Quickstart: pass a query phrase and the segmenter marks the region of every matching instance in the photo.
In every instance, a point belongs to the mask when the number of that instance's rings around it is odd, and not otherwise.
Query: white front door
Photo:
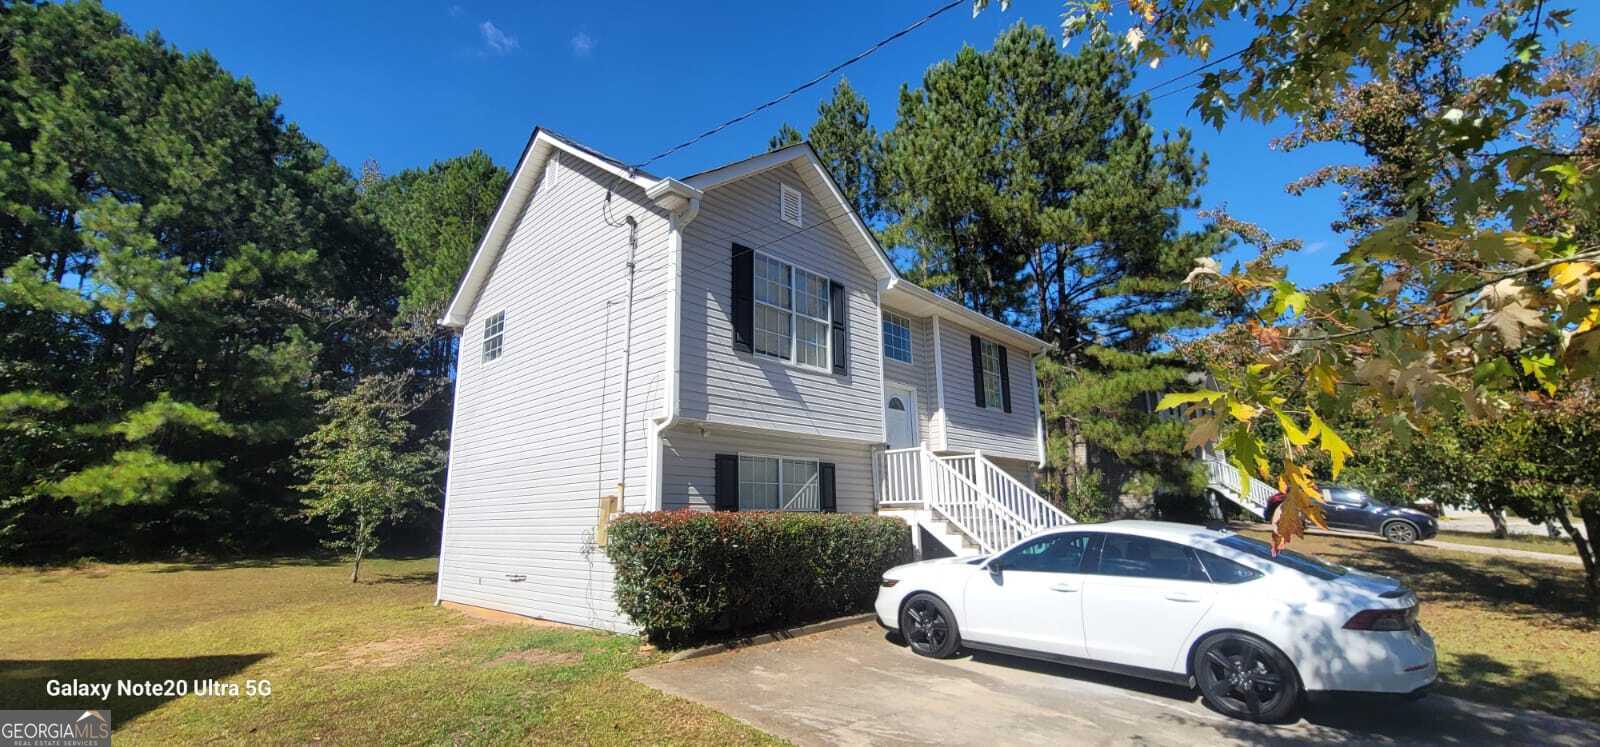
[[[914,389],[902,385],[885,383],[884,419],[889,449],[913,448],[919,444],[917,429],[917,410]]]

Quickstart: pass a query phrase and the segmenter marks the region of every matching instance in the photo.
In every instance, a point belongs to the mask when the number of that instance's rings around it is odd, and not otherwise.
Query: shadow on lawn
[[[180,658],[124,659],[0,660],[0,701],[9,709],[65,709],[110,708],[114,725],[120,726],[169,701],[182,696],[182,691],[144,696],[118,695],[116,685],[119,680],[160,685],[169,681],[181,681],[189,693],[194,693],[196,682],[210,679],[238,684],[243,691],[243,683],[229,678],[270,654],[249,654],[201,656]],[[85,684],[112,684],[109,700],[103,701],[90,697],[51,696],[46,688],[51,679],[66,684],[76,681]]]
[[[1491,657],[1480,654],[1459,654],[1450,659],[1440,660],[1440,692],[1459,695],[1464,698],[1600,721],[1600,698],[1593,691],[1579,690],[1571,679],[1549,671],[1518,672],[1512,667]]]

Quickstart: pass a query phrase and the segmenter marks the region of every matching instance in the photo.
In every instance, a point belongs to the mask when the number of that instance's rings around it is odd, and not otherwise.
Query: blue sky
[[[189,0],[106,0],[137,33],[155,31],[184,51],[209,50],[231,73],[252,79],[261,91],[282,97],[282,112],[353,170],[372,158],[388,173],[481,148],[510,168],[534,125],[545,125],[628,162],[639,161],[802,82],[942,4],[933,0],[817,1],[806,6],[748,1],[708,3],[614,2],[498,3],[443,0],[401,0],[379,4],[293,0],[254,4]],[[1324,163],[1355,160],[1351,149],[1322,145],[1287,155],[1268,146],[1288,125],[1234,122],[1218,133],[1188,112],[1189,94],[1164,97],[1153,105],[1156,128],[1194,130],[1196,148],[1210,156],[1209,182],[1201,194],[1206,207],[1221,207],[1284,238],[1299,238],[1308,246],[1290,265],[1294,280],[1315,283],[1333,278],[1332,261],[1344,241],[1327,227],[1338,211],[1337,194],[1330,189],[1294,198],[1282,186]],[[986,49],[1001,29],[1021,19],[1058,33],[1061,0],[1015,0],[1007,13],[992,7],[974,19],[966,8],[951,11],[844,73],[868,100],[876,126],[891,127],[899,88],[966,44]],[[812,122],[817,102],[831,90],[831,81],[651,167],[659,175],[681,175],[764,150],[768,138],[784,120],[803,129]],[[1152,85],[1196,65],[1176,58],[1141,74],[1139,85]],[[1217,40],[1222,54],[1242,44],[1242,38]]]

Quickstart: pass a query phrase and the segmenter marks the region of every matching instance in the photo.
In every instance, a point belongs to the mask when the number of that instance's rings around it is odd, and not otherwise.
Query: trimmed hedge
[[[867,514],[679,511],[622,514],[609,528],[606,552],[615,567],[615,593],[619,606],[655,643],[683,643],[723,631],[799,623],[871,608],[882,572],[913,559],[910,527],[898,519]]]

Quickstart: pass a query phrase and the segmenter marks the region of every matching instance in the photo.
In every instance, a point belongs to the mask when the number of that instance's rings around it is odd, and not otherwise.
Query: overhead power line
[[[725,129],[778,104],[830,78],[837,73],[875,53],[889,44],[921,27],[944,13],[966,4],[970,0],[952,0],[852,57],[833,66],[809,80],[772,99],[765,102],[748,111],[709,129],[642,162],[632,165],[637,169],[643,169],[652,163],[693,145]]]

